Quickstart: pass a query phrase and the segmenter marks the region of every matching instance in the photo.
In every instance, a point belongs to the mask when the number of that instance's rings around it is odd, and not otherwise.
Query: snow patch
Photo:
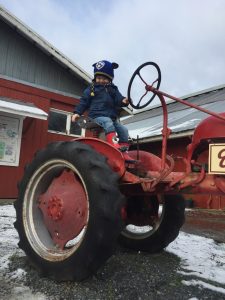
[[[183,280],[182,283],[188,286],[192,286],[190,285],[196,286],[200,286],[207,289],[214,290],[216,292],[217,292],[221,293],[225,295],[225,289],[220,287],[217,287],[211,284],[203,282],[204,281],[197,280],[193,280],[187,281]]]
[[[181,274],[189,275],[193,275],[213,281],[223,284],[225,284],[225,243],[217,244],[214,241],[214,240],[199,236],[182,232],[180,232],[178,238],[166,248],[166,252],[167,251],[176,255],[181,258],[181,269],[188,271]]]
[[[39,292],[34,294],[32,292],[29,288],[30,287],[24,286],[18,286],[14,287],[11,293],[9,300],[32,300],[47,300],[48,298],[43,294]]]

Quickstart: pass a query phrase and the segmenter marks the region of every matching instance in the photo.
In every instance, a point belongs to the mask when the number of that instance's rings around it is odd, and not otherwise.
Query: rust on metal
[[[78,236],[82,229],[87,225],[88,219],[88,201],[86,193],[82,183],[79,177],[71,171],[64,170],[60,176],[54,179],[44,194],[40,195],[39,200],[39,207],[42,211],[44,222],[54,242],[62,249],[64,248],[67,242],[73,239]]]

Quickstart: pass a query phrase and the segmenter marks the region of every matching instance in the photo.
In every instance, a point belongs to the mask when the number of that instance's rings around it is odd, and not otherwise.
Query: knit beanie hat
[[[111,80],[113,80],[114,76],[114,69],[116,69],[120,66],[118,64],[113,62],[112,64],[111,62],[104,60],[102,60],[92,65],[94,68],[94,78],[97,75],[101,75],[105,76]]]

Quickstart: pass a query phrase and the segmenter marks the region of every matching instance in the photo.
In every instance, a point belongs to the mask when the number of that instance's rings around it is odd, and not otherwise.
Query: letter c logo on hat
[[[105,63],[104,61],[99,61],[101,62],[97,62],[95,67],[97,67],[95,68],[99,70],[102,69],[104,67]]]

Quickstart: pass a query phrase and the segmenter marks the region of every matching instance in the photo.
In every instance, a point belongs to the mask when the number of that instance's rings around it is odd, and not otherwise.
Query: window
[[[72,113],[66,112],[67,111],[62,111],[55,109],[50,109],[49,113],[48,122],[48,131],[52,132],[57,133],[68,135],[84,135],[80,127],[77,123],[72,123],[71,120]]]

